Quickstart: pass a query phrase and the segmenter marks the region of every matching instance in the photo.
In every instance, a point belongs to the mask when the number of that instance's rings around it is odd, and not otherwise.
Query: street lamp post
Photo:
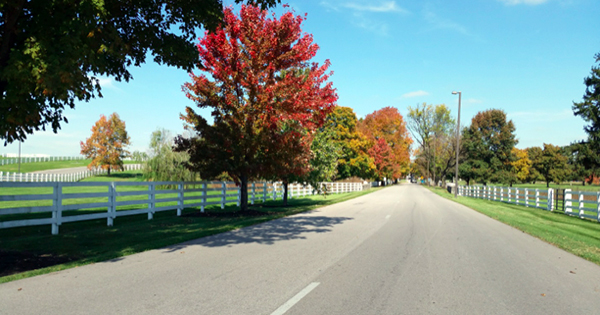
[[[461,94],[462,94],[459,90],[458,92],[454,91],[451,93],[454,95],[458,94],[459,98],[458,99],[458,113],[457,124],[456,135],[457,139],[456,152],[455,176],[455,189],[454,193],[455,197],[457,197],[458,187],[459,165],[459,161],[460,139],[460,130],[459,132],[460,124],[460,120],[461,98]]]

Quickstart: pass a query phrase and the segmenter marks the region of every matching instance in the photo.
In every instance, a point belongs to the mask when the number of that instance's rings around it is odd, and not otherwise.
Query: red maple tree
[[[391,107],[385,107],[368,115],[360,122],[358,127],[359,131],[369,138],[374,146],[378,145],[379,139],[384,139],[392,153],[388,156],[390,165],[393,165],[393,169],[389,175],[384,177],[396,179],[407,173],[409,169],[410,161],[410,144],[413,142],[409,135],[404,121],[402,116],[399,112],[397,108]]]
[[[251,5],[242,5],[238,18],[229,7],[224,10],[224,24],[212,33],[206,33],[197,47],[205,74],[191,74],[192,82],[185,84],[183,88],[188,98],[194,101],[199,108],[211,108],[212,124],[188,106],[182,118],[197,135],[192,138],[179,137],[176,141],[177,149],[189,152],[191,167],[200,172],[203,178],[210,178],[226,171],[241,187],[241,211],[247,210],[247,184],[249,180],[283,175],[295,170],[302,172],[298,167],[297,153],[307,152],[311,147],[305,145],[305,135],[309,135],[324,122],[325,117],[332,109],[337,99],[332,83],[327,81],[332,73],[327,71],[330,63],[327,59],[323,65],[308,61],[316,55],[318,47],[313,41],[312,35],[302,32],[301,25],[305,18],[288,11],[278,18],[274,14],[268,18],[268,12]]]

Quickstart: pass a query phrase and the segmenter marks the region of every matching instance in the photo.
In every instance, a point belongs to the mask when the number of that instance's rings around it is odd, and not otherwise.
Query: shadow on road
[[[254,243],[270,245],[276,242],[298,239],[305,239],[307,234],[312,233],[323,233],[330,232],[335,225],[341,224],[345,221],[353,219],[346,217],[328,217],[322,216],[310,217],[296,216],[294,217],[288,217],[255,225],[232,231],[207,237],[184,243],[172,246],[166,248],[167,252],[171,252],[179,250],[190,245],[199,245],[209,247],[231,246],[237,244]]]

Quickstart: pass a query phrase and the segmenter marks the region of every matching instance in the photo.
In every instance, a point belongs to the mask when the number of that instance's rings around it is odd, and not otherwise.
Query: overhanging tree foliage
[[[76,101],[88,101],[96,95],[101,96],[97,76],[110,76],[119,81],[133,78],[126,67],[144,63],[148,53],[152,54],[155,62],[190,70],[200,65],[194,42],[196,29],[204,27],[212,31],[222,21],[222,0],[189,1],[185,0],[127,1],[108,0],[100,1],[78,1],[14,0],[0,2],[0,137],[6,144],[18,140],[24,140],[26,136],[49,125],[55,133],[63,121],[68,122],[62,113],[65,107],[73,108]],[[253,0],[265,7],[274,6],[280,0]]]
[[[242,211],[248,210],[247,184],[249,180],[272,176],[274,168],[281,163],[279,150],[287,150],[286,143],[296,143],[294,139],[305,133],[310,134],[323,124],[326,115],[332,111],[338,96],[328,79],[331,74],[326,72],[330,62],[326,61],[324,65],[309,62],[319,48],[313,43],[311,34],[302,33],[301,26],[304,18],[287,11],[279,18],[267,18],[267,12],[257,7],[242,5],[239,19],[228,7],[224,12],[225,25],[212,33],[206,33],[197,47],[207,75],[191,75],[193,82],[185,84],[184,89],[187,96],[201,108],[212,108],[212,124],[188,106],[182,117],[197,136],[189,139],[180,137],[176,138],[177,150],[189,152],[192,169],[199,171],[203,178],[212,178],[226,171],[240,186],[241,194],[240,206]],[[302,69],[306,75],[298,76],[293,73]],[[288,132],[284,132],[287,127],[294,127]]]

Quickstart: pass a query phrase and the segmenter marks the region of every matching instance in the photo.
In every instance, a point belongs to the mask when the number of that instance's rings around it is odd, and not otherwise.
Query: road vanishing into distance
[[[600,267],[465,207],[440,197],[418,185],[404,184],[387,188],[364,196],[309,212],[161,249],[0,285],[0,314],[332,314],[598,314],[600,310]]]

